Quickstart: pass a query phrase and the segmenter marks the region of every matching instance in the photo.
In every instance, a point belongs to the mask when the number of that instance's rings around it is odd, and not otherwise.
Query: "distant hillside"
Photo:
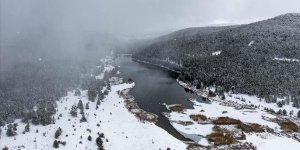
[[[293,99],[297,99],[300,101],[299,94],[300,96],[300,14],[286,14],[277,17],[262,21],[245,25],[218,27],[190,28],[181,30],[158,38],[153,40],[146,45],[139,47],[138,51],[134,56],[134,58],[164,65],[177,69],[182,72],[181,79],[187,82],[192,82],[200,88],[201,82],[203,86],[214,85],[220,85],[226,90],[234,89],[235,92],[260,95],[266,98],[271,95],[280,96],[293,95]]]

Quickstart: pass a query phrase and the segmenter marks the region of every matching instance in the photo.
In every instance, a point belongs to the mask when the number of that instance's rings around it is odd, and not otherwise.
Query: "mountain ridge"
[[[223,27],[201,28],[193,28],[185,29],[157,38],[149,45],[142,47],[133,55],[134,59],[140,59],[157,64],[169,65],[170,68],[175,67],[165,60],[183,65],[181,66],[176,66],[182,73],[181,80],[199,85],[209,86],[214,85],[221,86],[227,91],[235,89],[235,92],[257,95],[267,98],[271,95],[289,96],[292,95],[300,102],[300,85],[299,81],[300,63],[296,60],[300,60],[300,14],[291,13],[282,15],[269,19],[244,25]],[[286,61],[288,60],[294,60],[296,61]]]

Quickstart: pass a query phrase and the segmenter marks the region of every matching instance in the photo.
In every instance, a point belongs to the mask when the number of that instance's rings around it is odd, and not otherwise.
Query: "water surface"
[[[139,105],[142,109],[156,114],[160,117],[156,124],[171,134],[175,137],[181,140],[188,140],[174,129],[166,118],[161,115],[162,112],[166,112],[168,111],[164,105],[162,105],[163,103],[170,104],[183,104],[187,108],[192,108],[192,103],[186,99],[191,98],[199,98],[194,94],[186,90],[177,83],[176,79],[179,74],[154,66],[140,63],[132,61],[131,57],[127,56],[121,56],[116,59],[116,63],[120,66],[121,76],[126,80],[129,78],[133,79],[135,83],[135,87],[132,89],[131,93],[135,98]]]

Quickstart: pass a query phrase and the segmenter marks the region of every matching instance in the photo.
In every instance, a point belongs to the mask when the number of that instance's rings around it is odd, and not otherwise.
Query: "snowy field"
[[[288,112],[291,111],[297,112],[299,109],[295,108],[290,105],[283,106],[282,108],[278,108],[276,104],[270,103],[266,103],[259,100],[259,98],[242,94],[226,94],[226,100],[221,100],[217,97],[209,98],[211,101],[211,103],[203,103],[198,101],[194,99],[189,99],[193,104],[194,109],[185,109],[182,111],[172,111],[164,114],[169,120],[174,128],[187,137],[192,139],[201,145],[207,146],[211,144],[206,137],[213,132],[214,123],[211,122],[219,117],[228,117],[240,120],[244,123],[255,123],[271,128],[276,132],[272,133],[265,132],[259,133],[245,133],[247,139],[239,141],[243,143],[246,142],[250,142],[259,149],[264,150],[281,150],[287,148],[292,150],[300,147],[300,142],[294,139],[289,137],[285,134],[281,134],[283,131],[277,122],[273,122],[269,120],[263,119],[266,118],[272,119],[281,118],[294,120],[298,120],[298,126],[299,124],[299,119],[296,119],[294,114],[288,116],[284,116],[273,114],[266,112],[263,108],[265,107],[272,108],[276,111],[280,109],[286,109]],[[197,114],[203,115],[207,117],[207,121],[196,121],[189,116],[194,115],[199,115]],[[179,81],[179,84],[190,89],[198,93],[198,95],[205,96],[206,92],[197,91],[194,87],[190,87],[186,84]],[[257,108],[249,109],[240,108],[240,106],[250,105],[254,104],[258,106]],[[222,126],[231,129],[229,130],[234,130],[234,126]],[[175,105],[165,105],[168,109]],[[241,98],[246,99],[241,102]]]
[[[111,90],[96,110],[96,102],[89,102],[87,96],[87,91],[81,90],[81,96],[75,96],[75,91],[69,91],[67,96],[61,98],[57,103],[57,112],[54,116],[55,120],[55,124],[51,124],[46,126],[38,125],[37,126],[30,124],[30,132],[22,134],[26,124],[22,123],[19,119],[15,121],[18,125],[17,135],[9,138],[6,134],[6,127],[1,127],[2,129],[0,144],[0,149],[7,147],[10,149],[43,150],[53,149],[53,143],[55,139],[55,133],[59,126],[62,130],[62,133],[57,140],[66,142],[66,145],[59,145],[59,149],[63,149],[94,150],[98,148],[95,141],[99,133],[104,133],[103,145],[105,150],[147,150],[160,149],[165,150],[170,147],[173,150],[182,150],[186,149],[187,145],[181,141],[175,138],[164,130],[152,123],[148,122],[142,122],[126,109],[124,99],[119,94],[119,92],[125,89],[129,89],[134,87],[134,83],[128,84],[124,83],[122,84],[112,85]],[[79,113],[77,117],[72,117],[70,113],[71,107],[78,104],[79,100],[82,100],[84,108],[88,102],[89,104],[89,109],[83,109],[88,122],[80,122],[81,115]],[[95,77],[98,79],[103,79],[103,73]],[[108,71],[113,67],[109,65],[103,70]],[[91,141],[88,140],[88,136],[92,137]],[[104,91],[105,87],[101,90]]]

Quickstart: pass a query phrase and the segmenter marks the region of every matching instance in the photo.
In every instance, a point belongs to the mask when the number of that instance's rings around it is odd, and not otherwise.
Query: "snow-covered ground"
[[[283,149],[290,150],[295,150],[299,149],[300,145],[300,143],[290,138],[285,137],[281,137],[270,134],[265,133],[265,135],[264,137],[262,133],[261,137],[254,134],[246,134],[247,140],[247,141],[252,143],[257,146],[259,150],[285,150]]]
[[[102,72],[98,75],[97,75],[94,77],[98,80],[100,80],[104,78],[104,73],[107,72],[108,72],[114,69],[114,66],[110,65],[106,65],[103,70],[103,72]],[[100,66],[97,66],[97,68],[100,68]]]
[[[225,93],[226,101],[228,101],[242,105],[252,105],[252,104],[258,107],[259,110],[264,110],[265,106],[267,108],[272,108],[275,112],[286,109],[288,116],[291,111],[294,113],[289,116],[293,117],[297,117],[297,113],[300,109],[293,107],[293,102],[291,102],[288,104],[283,105],[282,107],[278,107],[276,103],[266,103],[264,99],[260,99],[260,98],[254,95],[240,94]],[[185,83],[178,80],[177,80],[180,85],[189,89],[193,91],[197,94],[204,97],[207,97],[208,92],[206,91],[200,91],[194,86],[190,86],[190,85]],[[218,97],[212,97],[211,100],[219,101],[223,101]],[[284,98],[277,98],[277,101],[283,101],[286,99]],[[214,87],[210,87],[211,90],[214,91]],[[244,100],[244,101],[242,100],[243,98]]]
[[[276,103],[266,103],[264,99],[261,99],[256,96],[252,96],[244,94],[230,94],[226,93],[225,96],[226,96],[226,100],[234,101],[234,102],[242,104],[246,104],[250,105],[252,104],[260,107],[257,108],[264,111],[264,108],[271,108],[276,112],[277,112],[281,109],[282,110],[286,110],[288,115],[294,117],[298,116],[297,115],[297,113],[300,109],[296,108],[292,106],[293,102],[290,102],[290,104],[286,104],[281,107],[278,107]],[[276,100],[280,101],[284,101],[284,99],[277,98],[279,99]],[[245,101],[241,101],[242,97]],[[292,110],[293,114],[289,114]]]
[[[205,137],[213,132],[214,124],[210,121],[220,117],[228,117],[241,120],[244,123],[255,123],[272,128],[277,133],[281,133],[282,131],[278,123],[266,120],[263,118],[269,118],[273,119],[279,117],[284,117],[269,113],[264,111],[264,107],[271,108],[275,110],[284,109],[296,112],[300,109],[295,108],[290,105],[283,106],[282,108],[278,108],[276,104],[266,103],[260,100],[255,96],[250,96],[243,94],[225,94],[226,99],[221,101],[218,97],[210,98],[211,103],[206,103],[200,102],[194,99],[190,99],[193,104],[194,109],[185,109],[181,112],[172,111],[168,113],[164,113],[165,115],[170,121],[173,127],[185,136],[190,138],[202,145],[206,146],[211,145]],[[240,142],[250,142],[254,144],[258,149],[266,150],[267,149],[277,150],[282,150],[283,148],[294,149],[297,147],[300,147],[300,142],[292,138],[290,138],[281,134],[273,134],[265,132],[263,133],[246,133],[246,140]],[[189,115],[200,115],[198,114],[208,117],[207,121],[194,121]],[[254,104],[261,107],[250,109],[236,109],[236,105],[250,105]],[[198,91],[192,87],[182,82],[178,81],[182,86],[192,89],[194,91],[198,94],[205,97],[206,93]],[[290,116],[284,116],[291,119],[295,118],[295,114]],[[167,109],[175,105],[166,105]],[[246,101],[241,101],[242,97]],[[184,125],[182,122],[189,123]]]
[[[142,150],[165,149],[170,148],[173,150],[182,150],[186,149],[187,145],[174,137],[161,128],[150,122],[142,122],[130,112],[129,112],[125,106],[124,100],[117,92],[134,87],[134,83],[128,84],[124,83],[122,84],[112,85],[109,93],[101,103],[98,109],[96,109],[96,102],[90,102],[87,97],[87,91],[81,90],[81,96],[75,96],[75,91],[69,91],[67,96],[61,98],[57,103],[57,112],[54,116],[55,120],[55,124],[51,124],[46,126],[39,125],[35,126],[30,123],[30,132],[22,134],[26,124],[22,123],[19,119],[15,121],[18,125],[17,135],[12,137],[7,137],[5,127],[1,127],[2,129],[0,144],[0,150],[6,146],[10,149],[45,150],[53,149],[53,143],[55,139],[55,133],[59,126],[62,130],[62,135],[57,140],[62,141],[66,141],[66,145],[64,146],[60,144],[59,149],[95,150],[97,147],[95,140],[98,136],[98,133],[104,133],[105,138],[103,141],[104,148],[107,150]],[[72,117],[70,114],[71,107],[79,102],[79,100],[82,100],[84,107],[89,102],[89,109],[84,109],[84,111],[87,121],[80,123],[81,114],[80,116],[79,112],[77,117]],[[103,70],[111,70],[110,66]],[[92,137],[91,141],[88,140],[88,136]],[[103,74],[97,78],[99,78],[99,79],[103,78]]]

